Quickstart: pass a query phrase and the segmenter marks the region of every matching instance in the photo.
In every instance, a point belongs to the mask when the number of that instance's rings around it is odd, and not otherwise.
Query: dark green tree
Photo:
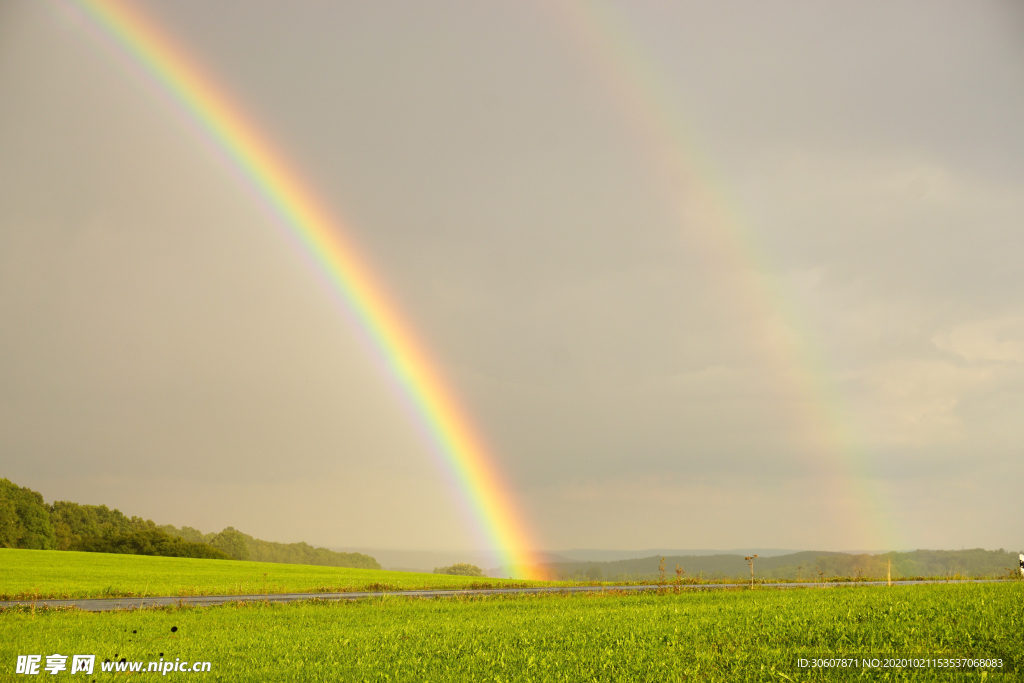
[[[246,542],[246,536],[232,527],[227,527],[221,532],[215,535],[209,541],[210,545],[236,560],[250,560],[250,554],[248,546]]]
[[[16,507],[13,499],[4,496],[2,491],[0,491],[0,547],[9,548],[16,548],[20,536],[21,524],[16,511]]]
[[[187,526],[180,527],[180,529],[171,525],[163,525],[158,528],[172,535],[178,536],[190,542],[205,543],[208,535],[211,539],[215,534],[211,534],[205,535],[200,531],[194,528]]]
[[[135,531],[157,528],[152,521],[136,517],[128,517],[116,509],[110,509],[104,505],[83,505],[66,501],[56,501],[50,508],[50,519],[54,529],[57,541],[57,549],[65,550],[71,548],[81,539],[129,534]]]
[[[41,494],[24,487],[19,487],[9,480],[5,478],[0,480],[0,542],[4,547],[34,549],[52,549],[56,547],[56,540],[49,516],[49,512]]]

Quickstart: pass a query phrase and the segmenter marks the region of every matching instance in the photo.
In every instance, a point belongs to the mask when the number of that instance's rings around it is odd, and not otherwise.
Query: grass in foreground
[[[0,600],[59,598],[269,594],[297,592],[331,592],[369,590],[394,590],[432,588],[467,588],[477,585],[533,585],[538,583],[487,578],[287,564],[59,551],[0,549]]]
[[[395,597],[348,602],[231,605],[209,608],[175,608],[111,613],[18,609],[0,613],[0,677],[13,676],[15,656],[21,654],[97,654],[96,680],[118,680],[131,674],[101,673],[103,659],[149,662],[159,660],[211,661],[209,674],[170,674],[182,680],[223,681],[741,681],[853,680],[865,672],[858,670],[832,670],[815,675],[796,669],[797,658],[818,655],[933,656],[941,654],[1003,659],[1002,673],[952,672],[935,669],[873,671],[862,676],[869,680],[1016,680],[1024,670],[1024,648],[1021,643],[1024,584],[979,584],[787,590],[751,590],[681,594],[538,596],[430,600]]]

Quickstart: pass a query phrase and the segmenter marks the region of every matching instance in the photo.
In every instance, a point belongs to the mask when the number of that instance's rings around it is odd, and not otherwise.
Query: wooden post
[[[891,577],[891,558],[887,558],[887,583],[890,588],[892,584]]]
[[[744,559],[749,562],[748,563],[750,567],[751,575],[751,590],[754,586],[754,567],[753,560],[759,556],[755,554]]]

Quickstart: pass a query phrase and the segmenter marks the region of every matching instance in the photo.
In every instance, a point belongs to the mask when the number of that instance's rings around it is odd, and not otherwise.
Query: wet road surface
[[[451,589],[358,592],[261,594],[255,595],[179,596],[132,598],[47,599],[33,600],[0,601],[0,608],[19,606],[54,607],[73,607],[88,611],[127,610],[174,605],[189,606],[209,606],[235,602],[291,602],[307,600],[353,600],[390,597],[421,598],[435,598],[522,594],[602,592],[616,591],[629,592],[648,592],[675,588],[671,583],[661,586],[656,584],[616,586],[612,585],[594,586],[506,588],[455,590]],[[864,581],[860,582],[810,583],[757,583],[757,588],[789,589],[802,588],[846,588],[887,585],[885,581]],[[682,584],[681,591],[727,590],[749,587],[749,583],[725,584]],[[981,583],[1001,580],[923,580],[919,581],[893,581],[892,585],[918,585],[948,583]]]

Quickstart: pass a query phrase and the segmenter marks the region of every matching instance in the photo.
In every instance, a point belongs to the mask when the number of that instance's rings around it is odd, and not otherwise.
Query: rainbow
[[[893,527],[891,506],[874,483],[878,477],[866,467],[865,449],[856,436],[848,412],[809,329],[772,275],[768,257],[751,233],[741,211],[734,206],[710,162],[704,157],[671,87],[628,28],[629,22],[611,1],[597,0],[590,2],[554,2],[541,5],[555,23],[563,25],[568,40],[609,89],[610,94],[675,195],[680,222],[700,232],[703,255],[729,276],[717,284],[727,289],[739,310],[764,331],[764,359],[777,373],[779,388],[796,398],[800,408],[794,411],[791,428],[801,435],[804,463],[824,481],[831,481],[833,504],[831,512],[836,528],[849,542],[865,548],[905,547]]]
[[[324,210],[269,141],[206,72],[197,66],[143,15],[120,0],[79,0],[77,5],[89,21],[126,56],[141,67],[194,120],[273,209],[275,214],[310,254],[357,317],[387,362],[429,433],[433,449],[454,478],[472,512],[477,531],[486,540],[494,560],[529,576],[536,562],[533,541],[496,464],[431,359],[367,265],[343,234],[343,225]]]

